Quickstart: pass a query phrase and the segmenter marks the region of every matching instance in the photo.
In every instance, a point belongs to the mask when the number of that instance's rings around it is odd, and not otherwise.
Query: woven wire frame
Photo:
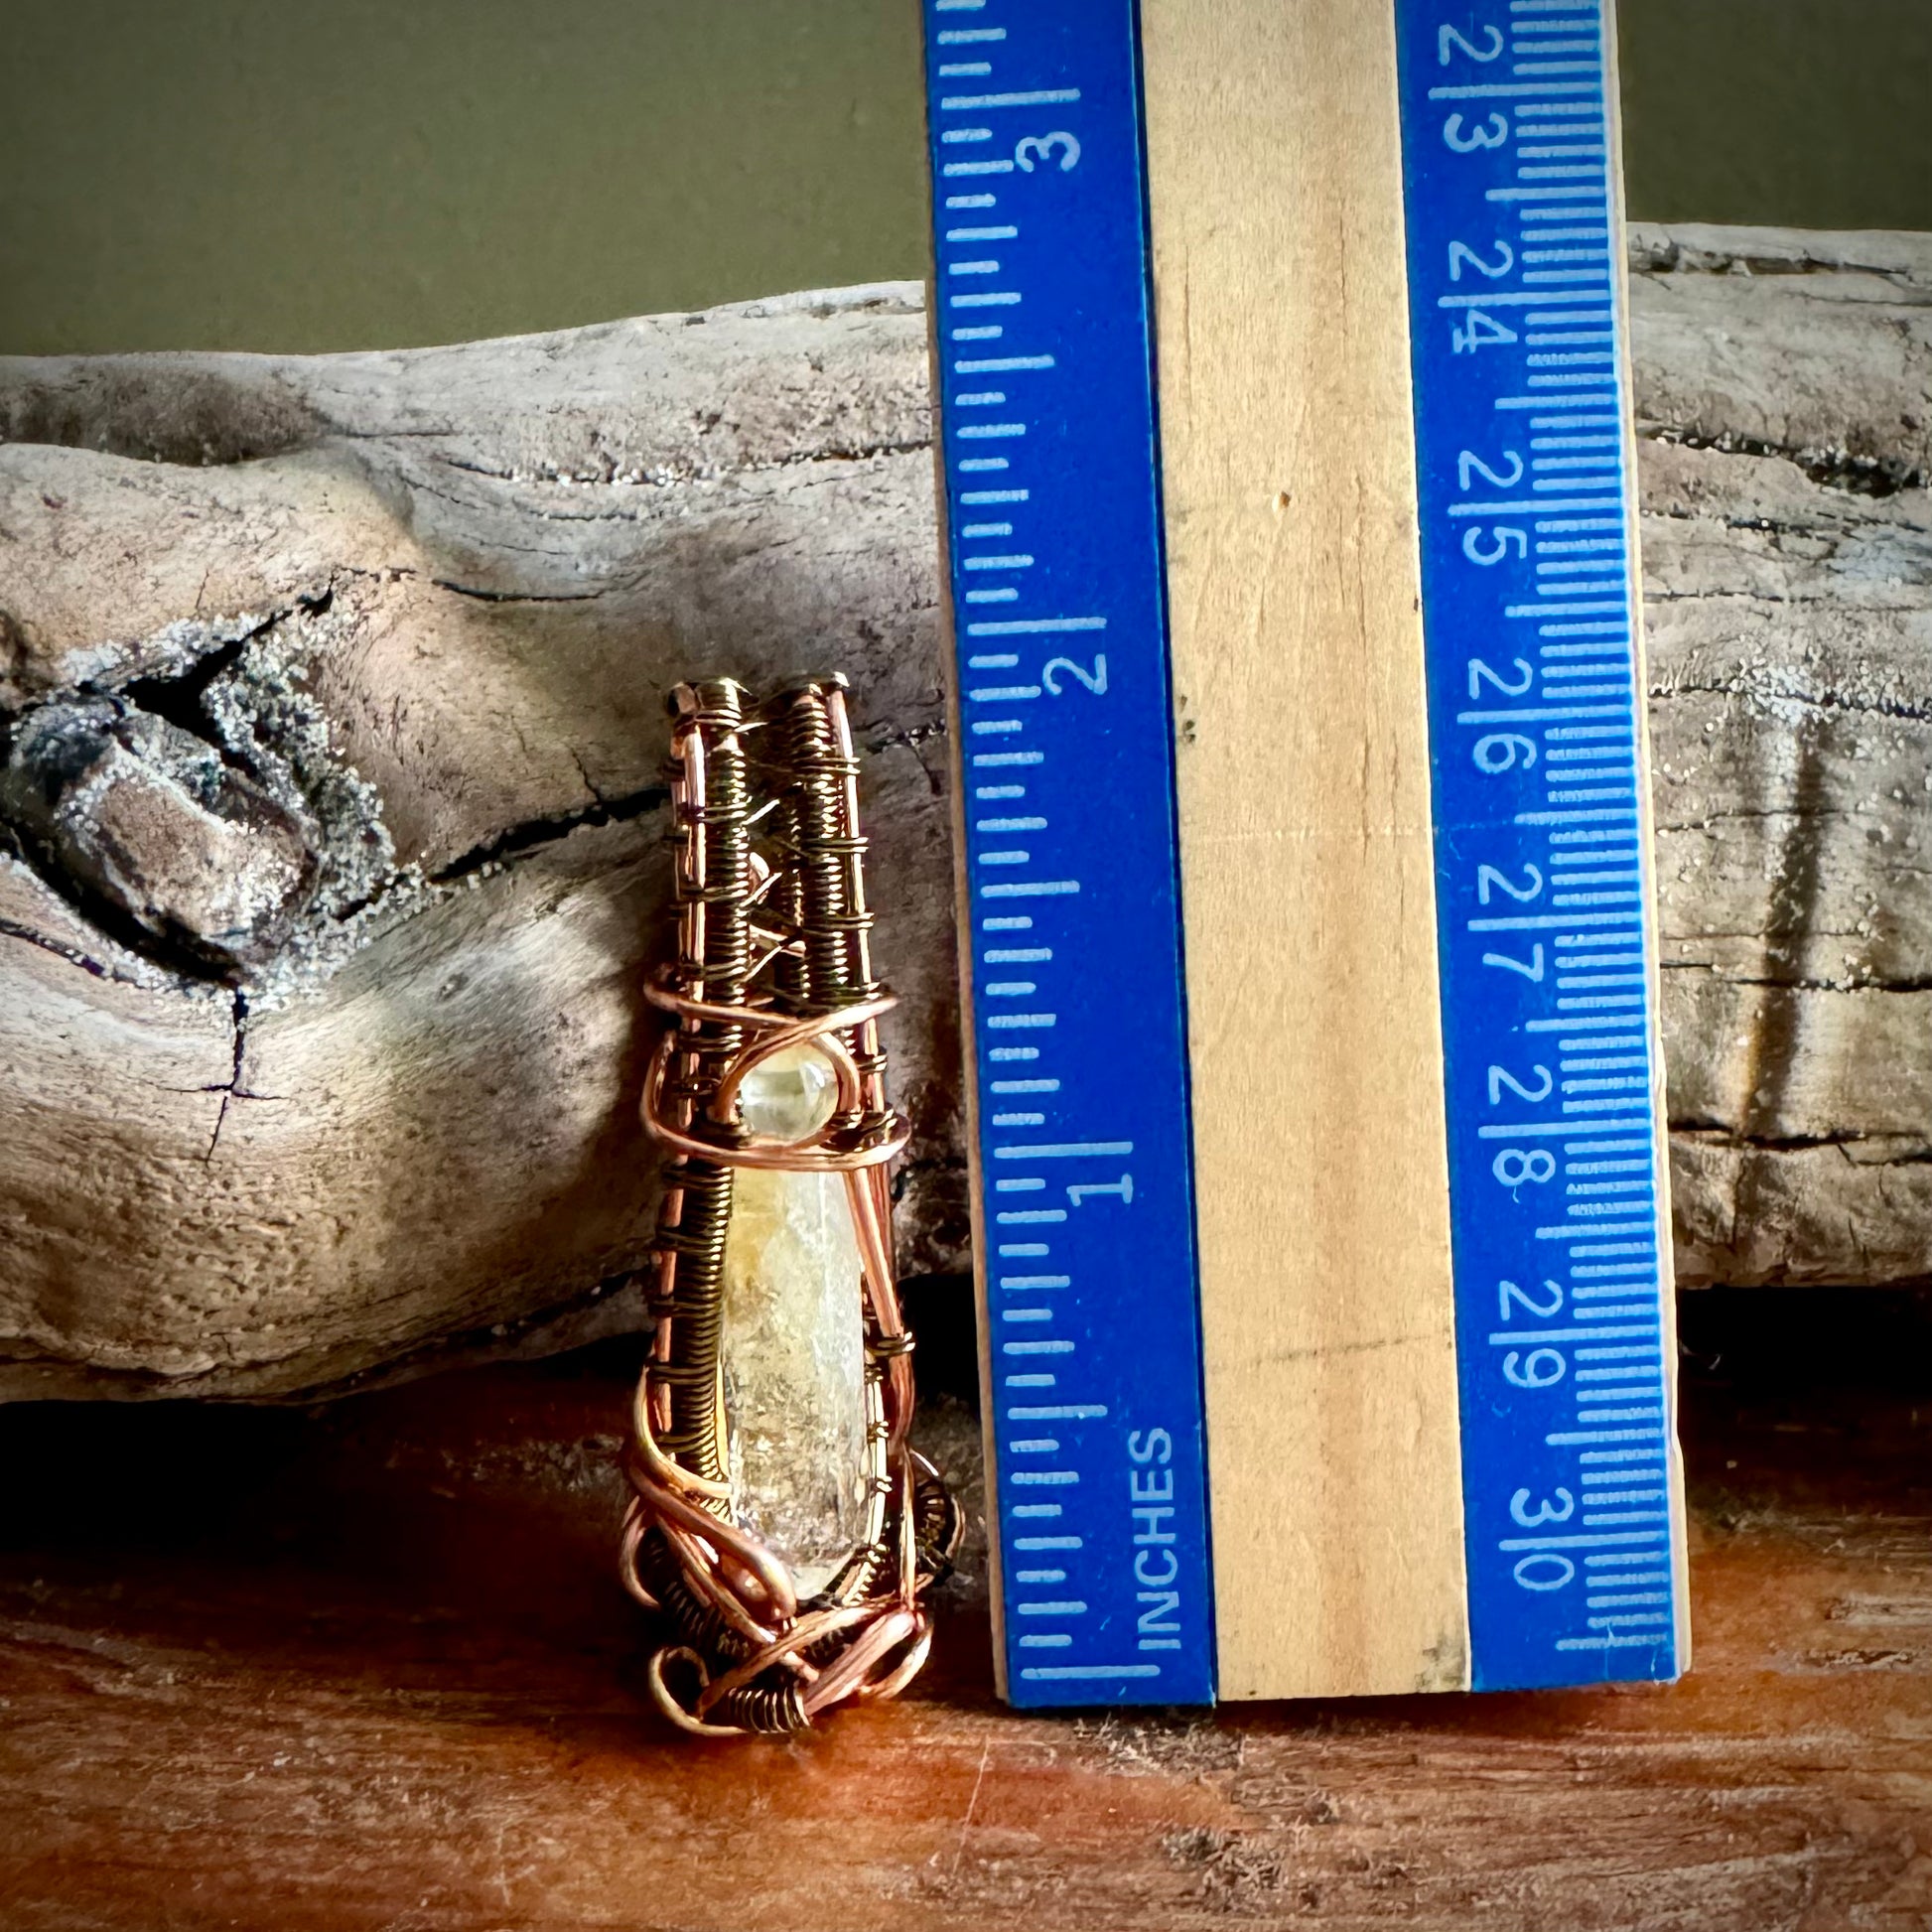
[[[660,1711],[683,1730],[706,1736],[802,1729],[833,1705],[894,1697],[923,1665],[932,1635],[924,1591],[951,1569],[962,1521],[943,1479],[906,1440],[914,1406],[909,1335],[899,1314],[887,1167],[908,1140],[908,1123],[889,1105],[877,1022],[896,1002],[872,973],[854,756],[842,678],[802,680],[759,705],[732,679],[681,685],[672,695],[671,794],[678,950],[645,991],[670,1021],[651,1062],[640,1109],[646,1129],[667,1151],[650,1301],[651,1349],[634,1398],[625,1471],[634,1493],[624,1521],[619,1570],[627,1591],[670,1623],[674,1636],[651,1657],[647,1680]],[[841,1174],[857,1247],[864,1321],[868,1498],[863,1537],[824,1588],[802,1602],[785,1562],[733,1519],[722,1368],[724,1254],[738,1168]],[[772,1055],[800,1046],[820,1054],[837,1086],[830,1119],[794,1142],[755,1133],[742,1122],[737,1096],[749,1072]]]

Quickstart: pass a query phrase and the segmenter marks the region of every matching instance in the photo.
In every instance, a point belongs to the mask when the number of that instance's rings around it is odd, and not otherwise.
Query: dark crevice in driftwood
[[[1801,808],[1795,804],[1766,807],[1735,805],[1709,808],[1694,819],[1672,821],[1658,818],[1653,829],[1660,834],[1691,834],[1705,831],[1714,824],[1732,821],[1760,822],[1852,818],[1859,816],[1853,808],[1808,803]],[[1757,938],[1759,932],[1739,932],[1711,933],[1705,936],[1734,939]]]
[[[1785,689],[1767,689],[1742,676],[1732,681],[1714,683],[1668,679],[1651,682],[1647,694],[1653,700],[1695,695],[1728,698],[1743,697],[1763,706],[1788,703],[1823,711],[1861,714],[1917,723],[1932,723],[1932,704],[1918,705],[1899,698],[1860,696],[1838,691],[1802,692]],[[1652,604],[1670,602],[1668,598],[1651,595],[1646,601]],[[1698,600],[1707,605],[1715,601],[1708,596]]]
[[[13,615],[4,608],[0,608],[0,690],[14,685],[27,661],[28,649],[26,638]]]
[[[438,588],[459,596],[486,603],[504,605],[537,604],[570,604],[592,602],[606,594],[601,590],[579,593],[524,593],[497,591],[463,585],[444,578],[432,578],[431,582]]]
[[[263,619],[255,627],[216,645],[176,675],[137,678],[126,683],[119,692],[133,705],[178,726],[210,747],[225,763],[238,766],[240,761],[231,748],[222,741],[203,704],[207,693],[216,677],[235,668],[248,641],[287,614],[277,613]],[[88,685],[83,683],[77,690],[86,692]]]
[[[1717,608],[1725,605],[1745,607],[1766,606],[1781,609],[1814,605],[1830,608],[1835,601],[1825,596],[1785,593],[1769,593],[1749,587],[1709,593],[1680,590],[1646,594],[1646,604],[1660,607],[1682,602]]]
[[[1802,520],[1765,514],[1716,510],[1710,505],[1663,501],[1646,501],[1642,513],[1645,521],[1694,525],[1709,522],[1726,530],[1755,532],[1781,538],[1788,537],[1825,544],[1825,557],[1837,556],[1844,531],[1840,525],[1824,520]],[[1646,439],[1668,447],[1693,448],[1698,446],[1659,437]],[[1849,514],[1856,521],[1858,511],[1848,505]]]
[[[1707,972],[1729,986],[1753,987],[1788,992],[1830,992],[1863,994],[1915,995],[1932,992],[1932,977],[1911,975],[1892,977],[1876,972],[1845,976],[1769,975],[1729,970],[1719,961],[1677,958],[1660,962],[1662,972]],[[1856,935],[1796,926],[1786,931],[1771,930],[1750,937],[1761,941],[1769,953],[1790,953],[1817,939],[1848,938]]]
[[[229,749],[210,733],[205,702],[219,675],[235,667],[245,646],[300,613],[319,615],[328,611],[334,594],[333,576],[366,574],[339,568],[310,589],[299,590],[261,608],[205,615],[199,611],[131,643],[107,633],[88,636],[80,656],[114,666],[153,660],[161,669],[81,676],[69,683],[21,682],[29,654],[24,637],[10,615],[0,611],[0,644],[11,636],[17,661],[7,665],[8,682],[0,686],[0,734],[38,706],[82,698],[107,696],[123,698],[190,731],[218,752]]]
[[[134,706],[176,726],[210,748],[226,766],[257,779],[261,774],[222,733],[208,706],[216,681],[238,670],[248,645],[299,612],[315,618],[328,613],[336,595],[332,582],[312,592],[301,593],[257,620],[237,619],[250,626],[231,634],[215,633],[209,648],[174,672],[132,678],[118,688],[83,681],[75,691],[118,695]]]
[[[113,977],[109,968],[79,949],[62,944],[47,935],[6,919],[0,919],[0,936],[29,944],[77,966],[94,977],[104,979]]]
[[[1693,428],[1643,426],[1638,435],[1646,441],[1729,455],[1780,459],[1793,463],[1817,485],[1872,497],[1887,497],[1901,490],[1924,487],[1927,480],[1925,470],[1892,457],[1868,457],[1847,450],[1781,444],[1765,438],[1729,430],[1708,436]]]
[[[867,736],[864,742],[865,752],[874,757],[889,749],[902,749],[908,751],[918,763],[926,781],[930,795],[937,797],[943,793],[945,786],[943,769],[934,767],[921,748],[931,740],[945,738],[947,729],[942,721],[895,730],[879,730]]]
[[[231,1102],[241,1095],[241,1080],[246,1047],[248,1009],[246,994],[237,989],[232,996],[231,1019],[232,1035],[231,1065],[229,1079],[205,1090],[221,1095],[207,1148],[203,1158],[205,1167],[212,1162]]]
[[[233,964],[210,954],[197,942],[196,935],[175,929],[155,932],[107,896],[89,887],[67,869],[58,853],[9,825],[17,860],[87,924],[118,947],[183,982],[215,985],[230,984]],[[105,969],[76,950],[47,942],[46,949],[69,958],[97,976],[104,976]],[[32,934],[15,930],[15,936],[37,938]]]
[[[321,808],[271,715],[248,716],[246,658],[251,647],[294,618],[325,618],[334,604],[338,576],[382,581],[423,576],[406,568],[378,573],[344,565],[324,583],[264,612],[210,620],[177,668],[126,680],[96,679],[36,695],[30,704],[0,708],[0,770],[26,721],[82,703],[103,701],[166,724],[206,748],[238,781],[256,788],[272,781],[293,808],[305,851],[318,867],[328,862],[332,847],[372,835],[385,839],[374,798],[345,826],[342,811]],[[0,848],[13,855],[88,924],[131,954],[184,981],[245,989],[254,983],[256,962],[172,921],[143,920],[41,836],[0,793]],[[428,883],[446,887],[500,867],[584,828],[629,822],[665,805],[669,792],[657,784],[613,798],[603,795],[579,758],[576,764],[593,804],[576,811],[541,815],[504,826],[440,868]],[[344,928],[412,885],[392,858],[369,873],[361,888],[310,908],[319,927]],[[492,592],[425,576],[439,590],[490,604],[559,604],[591,601],[603,593],[552,596]],[[210,708],[210,695],[227,684],[243,690],[244,702],[223,721]],[[77,951],[49,941],[47,947],[102,976],[109,970]],[[9,936],[40,939],[23,928]]]
[[[1831,1133],[1781,1135],[1748,1131],[1707,1116],[1671,1117],[1668,1131],[1692,1136],[1728,1146],[1770,1153],[1788,1153],[1835,1147],[1849,1153],[1854,1148],[1868,1150],[1870,1158],[1856,1163],[1863,1167],[1914,1167],[1932,1164],[1932,1147],[1910,1135],[1888,1136],[1855,1131]],[[1905,1144],[1897,1152],[1888,1151],[1888,1143],[1894,1139]]]
[[[729,481],[736,484],[750,478],[789,472],[819,464],[860,464],[893,457],[929,455],[930,439],[917,437],[846,445],[830,442],[814,448],[800,449],[763,462],[735,461],[726,466],[685,462],[655,463],[646,468],[608,464],[600,469],[576,470],[543,463],[528,470],[499,468],[442,452],[434,452],[434,460],[445,467],[500,483],[526,486],[670,488]],[[532,507],[527,513],[562,521],[604,520],[614,513],[566,517]]]
[[[430,1338],[375,1366],[286,1392],[279,1391],[247,1398],[251,1404],[269,1408],[300,1407],[348,1395],[364,1395],[487,1357],[492,1360],[540,1359],[564,1349],[636,1334],[642,1326],[641,1273],[628,1270],[611,1274],[565,1301],[523,1313],[513,1320],[497,1320]]]
[[[1713,230],[1689,226],[1683,231],[1700,235],[1700,240],[1688,242],[1655,229],[1633,231],[1627,244],[1630,269],[1647,275],[1666,274],[1767,277],[1866,274],[1889,283],[1902,294],[1912,296],[1924,287],[1920,275],[1884,258],[1881,250],[1872,251],[1868,259],[1855,258],[1862,237],[1858,232],[1830,234],[1829,241],[1851,245],[1815,251],[1805,244],[1803,230],[1776,230],[1777,246],[1754,246],[1748,241],[1716,242]],[[1731,229],[1730,235],[1749,234],[1750,230]]]
[[[669,789],[659,784],[614,798],[604,798],[586,776],[585,782],[596,798],[596,803],[577,811],[548,815],[511,826],[469,850],[428,877],[433,886],[453,885],[474,875],[484,874],[534,849],[555,843],[584,828],[630,822],[668,805]]]
[[[894,1164],[891,1175],[891,1193],[896,1204],[936,1176],[963,1178],[967,1171],[967,1163],[963,1156],[943,1156],[929,1159],[903,1159]]]

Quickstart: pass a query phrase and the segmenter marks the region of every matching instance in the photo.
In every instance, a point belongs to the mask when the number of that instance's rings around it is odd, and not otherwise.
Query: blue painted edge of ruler
[[[1396,0],[1457,1338],[1468,1597],[1474,1688],[1526,1688],[1676,1676],[1684,1647],[1681,1494],[1676,1465],[1666,1172],[1643,736],[1636,543],[1613,102],[1613,40],[1606,0]]]
[[[1018,1706],[1209,1703],[1215,1687],[1172,733],[1136,17],[1132,0],[925,0],[928,106],[935,241],[935,336],[961,733],[970,1027],[986,1317],[996,1583],[1003,1610],[1005,1694]]]

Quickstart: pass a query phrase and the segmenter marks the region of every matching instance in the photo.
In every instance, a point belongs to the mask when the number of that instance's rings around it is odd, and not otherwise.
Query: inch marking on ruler
[[[1154,424],[1137,51],[1132,0],[928,0],[926,41],[945,485],[958,655],[977,1120],[984,1190],[977,1222],[987,1293],[1006,1691],[1016,1705],[1208,1702],[1214,1685],[1167,643]]]
[[[1475,1688],[1530,1687],[1677,1675],[1682,1619],[1666,1274],[1668,1247],[1647,813],[1641,793],[1636,563],[1607,9],[1602,0],[1396,0],[1431,738],[1469,1610]]]

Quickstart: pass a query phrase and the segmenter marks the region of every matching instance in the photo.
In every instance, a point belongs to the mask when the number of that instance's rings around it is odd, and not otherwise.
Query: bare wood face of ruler
[[[1468,1681],[1451,1275],[1394,32],[1390,9],[1343,0],[1264,7],[1224,0],[1143,0],[1142,26],[1177,758],[1220,1688],[1226,1698],[1392,1692],[1464,1685]]]

